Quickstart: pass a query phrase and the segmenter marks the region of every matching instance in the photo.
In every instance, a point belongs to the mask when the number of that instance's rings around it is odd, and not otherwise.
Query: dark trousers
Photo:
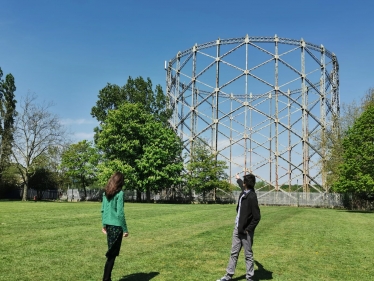
[[[119,254],[121,247],[123,232],[121,227],[117,226],[106,225],[107,235],[108,250],[106,254],[107,260],[105,264],[104,270],[103,281],[111,281],[111,275],[114,265],[115,260],[116,258]]]
[[[112,257],[108,257],[106,262],[105,265],[104,270],[103,281],[111,281],[111,276],[112,270],[114,266],[114,261],[115,263],[116,256]]]

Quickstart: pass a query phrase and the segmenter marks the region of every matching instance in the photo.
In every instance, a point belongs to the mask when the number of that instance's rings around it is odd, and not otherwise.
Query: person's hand
[[[104,227],[103,226],[102,231],[104,234],[107,234],[106,228]]]
[[[240,177],[238,172],[236,175],[236,179],[239,179]]]
[[[124,232],[126,233],[123,233],[123,237],[128,237],[129,233],[128,235],[128,232]]]

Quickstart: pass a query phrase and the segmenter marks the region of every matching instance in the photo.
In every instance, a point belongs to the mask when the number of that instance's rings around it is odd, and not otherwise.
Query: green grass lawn
[[[255,268],[256,280],[374,280],[374,214],[339,210],[286,207],[261,207],[262,219],[256,230],[254,241]],[[143,204],[125,203],[125,209],[130,236],[123,241],[121,253],[117,259],[113,272],[113,280],[131,281],[192,280],[216,280],[224,274],[229,257],[235,210],[235,205],[179,205]],[[106,250],[106,236],[101,233],[100,203],[9,202],[1,201],[0,208],[0,280],[101,280]],[[245,264],[241,253],[234,280],[245,280]]]

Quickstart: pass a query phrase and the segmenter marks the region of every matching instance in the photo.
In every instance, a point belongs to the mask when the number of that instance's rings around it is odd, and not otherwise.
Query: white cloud
[[[73,136],[76,140],[80,141],[82,140],[86,140],[90,141],[93,140],[94,134],[94,132],[90,133],[80,132],[76,132],[78,133],[74,133]]]

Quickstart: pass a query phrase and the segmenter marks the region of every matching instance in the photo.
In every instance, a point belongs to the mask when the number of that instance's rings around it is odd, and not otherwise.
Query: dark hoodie
[[[259,222],[261,218],[260,210],[258,204],[257,196],[254,189],[249,189],[250,191],[245,194],[241,200],[241,205],[238,226],[238,234],[245,234],[246,231],[251,233],[255,231],[255,229]],[[243,186],[243,182],[240,178],[237,181],[241,189],[244,190]],[[241,196],[246,192],[242,191],[239,197],[240,201]],[[236,211],[238,212],[239,204],[238,200]]]

